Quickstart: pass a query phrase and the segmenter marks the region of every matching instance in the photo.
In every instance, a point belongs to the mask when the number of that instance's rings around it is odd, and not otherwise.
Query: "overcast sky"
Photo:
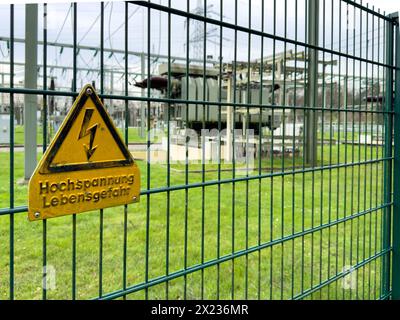
[[[366,15],[350,6],[348,12],[344,1],[339,12],[339,0],[333,0],[333,21],[331,21],[331,0],[326,0],[324,8],[321,0],[320,27],[320,45],[356,55],[383,62],[383,22],[368,16],[368,25]],[[285,1],[277,0],[275,27],[275,31],[278,36],[296,39],[302,43],[305,39],[305,0],[297,0],[297,10],[295,10],[296,0],[287,0],[285,9]],[[48,0],[48,41],[52,42],[73,44],[71,4],[59,0]],[[96,1],[86,1],[78,4],[77,22],[78,28],[78,44],[94,47],[100,47],[100,4]],[[104,48],[124,49],[124,3],[118,2],[105,2]],[[128,11],[129,21],[129,50],[147,53],[147,9],[130,3]],[[152,10],[151,21],[151,53],[167,55],[168,51],[168,14]],[[262,30],[262,0],[252,0],[250,8],[248,0],[237,0],[237,19],[238,25],[249,27],[249,9],[251,10],[251,29]],[[187,32],[185,18],[172,15],[171,26],[171,55],[186,58],[186,38]],[[94,72],[79,72],[79,80],[84,83],[99,79],[98,71],[101,56],[94,51],[80,50],[78,60],[78,67],[90,69]],[[9,35],[9,5],[2,5],[7,1],[2,1],[0,7],[0,61],[9,62],[8,45],[6,40]],[[72,49],[48,47],[48,64],[63,66],[72,66]],[[261,38],[253,35],[250,40],[250,60],[273,54],[273,40],[265,37],[264,50],[261,54]],[[234,30],[227,28],[223,28],[222,56],[224,61],[229,62],[233,60],[235,51]],[[219,55],[219,27],[207,25],[209,36],[205,52],[216,60]],[[400,0],[371,0],[362,4],[369,3],[369,7],[386,14],[400,9]],[[273,0],[264,0],[264,32],[274,34],[274,15]],[[25,29],[24,4],[15,5],[15,37],[24,39]],[[248,61],[248,34],[239,32],[237,36],[237,60]],[[233,24],[235,20],[235,0],[223,0],[223,20]],[[122,54],[108,54],[104,56],[106,66],[123,70],[124,58]],[[70,86],[72,72],[67,70],[49,70],[57,79],[60,86]],[[220,0],[206,0],[209,7],[208,16],[220,20]],[[140,57],[133,55],[129,57],[130,72],[140,72]],[[15,61],[24,62],[24,44],[15,43]],[[191,37],[196,37],[195,30],[203,33],[204,24],[192,22],[189,29]],[[43,38],[43,5],[39,4],[39,39]],[[172,7],[186,11],[186,1],[178,0],[171,0]],[[283,52],[285,44],[279,41],[275,41],[276,52]],[[24,71],[22,67],[16,67],[17,79],[22,80]],[[190,11],[196,10],[199,0],[190,0]],[[153,0],[153,2],[168,5],[168,0]],[[196,57],[195,48],[191,46],[190,57]],[[38,62],[42,62],[42,48],[39,48]],[[294,45],[286,44],[286,50],[295,50]],[[296,51],[305,50],[300,45]],[[151,72],[158,73],[153,66]],[[201,54],[202,40],[199,44]],[[0,70],[6,71],[4,65]]]
[[[400,1],[396,0],[370,0],[366,3],[368,3],[372,6],[374,6],[377,8],[379,8],[386,11],[387,13],[399,11],[400,9]]]

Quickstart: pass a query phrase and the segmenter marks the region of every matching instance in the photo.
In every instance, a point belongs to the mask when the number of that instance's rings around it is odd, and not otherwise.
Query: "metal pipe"
[[[309,47],[307,78],[306,101],[307,101],[306,105],[311,109],[305,109],[305,149],[304,154],[306,163],[313,167],[317,165],[317,138],[316,134],[317,130],[317,115],[315,109],[311,108],[316,108],[318,96],[318,80],[317,76],[318,68],[318,50]],[[308,11],[308,43],[313,46],[318,46],[319,26],[318,20],[319,16],[319,4],[318,0],[309,0]]]
[[[25,19],[26,19],[25,30],[26,39],[25,44],[25,88],[36,89],[37,87],[37,58],[38,36],[38,4],[26,4]],[[36,167],[37,159],[37,96],[31,95],[25,95],[24,122],[25,154],[24,177],[27,181],[31,176]]]

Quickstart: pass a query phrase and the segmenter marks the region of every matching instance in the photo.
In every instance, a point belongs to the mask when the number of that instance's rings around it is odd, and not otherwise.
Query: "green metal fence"
[[[16,142],[15,97],[36,96],[41,102],[41,144],[44,152],[52,135],[49,129],[51,99],[65,97],[70,103],[79,90],[79,57],[84,49],[78,42],[80,4],[72,4],[72,90],[52,90],[49,83],[48,49],[56,44],[48,40],[45,19],[42,24],[40,46],[44,80],[36,90],[14,82],[16,47],[14,5],[1,8],[9,11],[9,82],[0,87],[0,93],[9,97],[9,143],[1,146],[2,181],[0,204],[0,299],[54,299],[387,299],[400,297],[399,277],[398,162],[399,126],[393,125],[399,110],[399,28],[397,15],[389,15],[350,0],[207,1],[170,1],[133,1],[124,3],[124,24],[116,36],[124,37],[124,49],[120,51],[122,93],[106,92],[104,61],[114,53],[105,47],[106,2],[93,7],[99,16],[99,50],[92,49],[100,67],[97,89],[107,108],[115,101],[123,101],[124,119],[122,133],[128,146],[130,142],[129,111],[138,102],[143,127],[148,131],[143,137],[145,152],[132,150],[142,174],[141,201],[137,204],[32,223],[27,221],[27,186],[22,182],[24,153]],[[168,84],[162,93],[149,87],[132,93],[130,55],[142,58],[142,81],[158,75],[156,68],[162,60],[167,71],[164,78]],[[152,109],[157,104],[163,111],[162,134],[167,138],[160,153],[151,150],[161,144],[152,133]],[[213,138],[200,136],[195,158],[185,128],[197,132],[214,129],[218,132]],[[144,33],[129,28],[131,15],[138,10],[143,11]],[[146,50],[140,54],[132,54],[129,48],[138,38],[146,42]],[[164,55],[156,52],[151,40],[162,35],[166,45]],[[194,97],[190,83],[195,65],[198,88]],[[181,76],[172,71],[177,61],[179,51]],[[211,98],[209,68],[216,88]],[[179,79],[181,84],[178,96],[173,85]],[[44,20],[47,5],[40,5]],[[163,153],[163,161],[151,158]],[[155,21],[160,21],[159,31],[154,28]],[[207,150],[214,150],[212,162]],[[211,48],[217,57],[210,57]],[[181,144],[173,141],[183,137]],[[235,135],[233,129],[243,129]]]

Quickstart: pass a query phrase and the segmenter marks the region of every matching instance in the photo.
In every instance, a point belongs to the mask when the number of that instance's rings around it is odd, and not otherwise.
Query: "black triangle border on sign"
[[[58,173],[74,171],[120,167],[132,165],[134,161],[129,151],[116,130],[101,101],[95,92],[93,87],[87,84],[84,88],[74,104],[70,114],[67,117],[65,124],[62,124],[60,133],[56,137],[53,145],[50,146],[49,151],[40,170],[41,173]],[[51,166],[51,164],[79,114],[88,99],[91,99],[93,102],[97,110],[100,114],[105,124],[125,158],[124,160],[120,160],[97,162],[93,162],[74,164],[70,164],[55,166]],[[91,94],[87,94],[88,89],[90,88]]]

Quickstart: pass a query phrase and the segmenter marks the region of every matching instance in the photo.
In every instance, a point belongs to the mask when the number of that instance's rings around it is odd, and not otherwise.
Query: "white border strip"
[[[99,3],[102,1],[100,0],[77,0],[73,1],[63,0],[17,0],[5,0],[7,1],[2,2],[1,0],[0,5],[19,4],[24,4],[29,3],[27,4],[38,3],[47,3],[49,4],[54,3],[58,3],[67,4],[72,2],[83,3]],[[121,0],[109,0],[107,1],[103,1],[106,2],[124,2]]]

